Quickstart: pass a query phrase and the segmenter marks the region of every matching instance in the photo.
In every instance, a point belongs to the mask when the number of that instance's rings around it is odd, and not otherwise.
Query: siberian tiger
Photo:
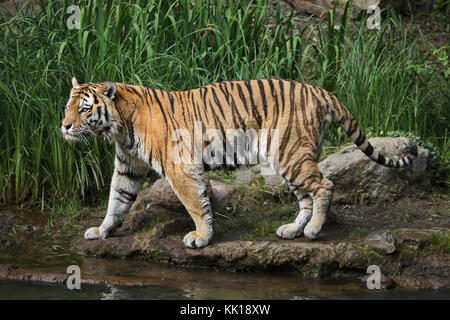
[[[409,165],[417,155],[417,145],[412,148],[407,156],[396,160],[387,158],[375,150],[364,135],[352,115],[335,96],[323,89],[311,85],[290,80],[266,79],[224,82],[206,85],[194,90],[171,92],[140,86],[109,82],[80,84],[73,77],[71,91],[61,128],[64,138],[69,141],[85,140],[91,135],[115,142],[115,168],[111,184],[107,213],[101,225],[87,230],[83,236],[87,239],[96,239],[108,237],[119,227],[140,189],[141,185],[149,170],[153,169],[166,178],[194,221],[196,230],[186,234],[182,240],[187,247],[196,248],[208,245],[213,234],[211,205],[205,185],[204,172],[207,167],[204,160],[190,163],[174,161],[174,155],[183,153],[180,143],[187,147],[195,144],[187,138],[179,142],[179,132],[195,135],[196,127],[204,138],[213,130],[223,138],[229,129],[238,129],[241,133],[253,130],[260,139],[264,133],[268,137],[265,145],[257,151],[268,161],[277,174],[281,175],[298,198],[300,210],[294,222],[279,227],[275,232],[281,238],[292,239],[302,234],[311,239],[315,238],[324,224],[335,186],[319,170],[317,163],[325,131],[332,120],[336,120],[359,148],[372,160],[387,167],[401,168]],[[252,147],[246,134],[246,150]],[[201,143],[202,148],[208,146],[207,137]],[[234,165],[236,157],[232,159],[227,155],[227,161]],[[277,132],[277,140],[267,133]],[[218,151],[213,157],[225,157]]]

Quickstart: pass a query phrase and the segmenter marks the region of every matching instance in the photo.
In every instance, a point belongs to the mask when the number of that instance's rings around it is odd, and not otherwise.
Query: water
[[[319,281],[302,279],[297,273],[233,273],[210,270],[203,270],[183,268],[165,265],[157,265],[139,261],[95,259],[89,258],[81,264],[82,279],[99,283],[100,278],[114,284],[106,284],[91,285],[83,283],[80,290],[70,290],[63,284],[53,284],[13,281],[0,281],[0,299],[148,299],[174,299],[193,300],[216,299],[222,300],[235,299],[445,299],[450,300],[450,290],[410,290],[399,288],[388,290],[368,290],[358,283],[341,281]],[[51,271],[56,272],[59,267],[55,267]]]

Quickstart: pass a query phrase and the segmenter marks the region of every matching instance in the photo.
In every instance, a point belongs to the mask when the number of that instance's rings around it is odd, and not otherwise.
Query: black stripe
[[[119,201],[120,202],[124,204],[128,204],[128,202],[124,201],[121,199],[117,197],[114,198],[114,199]]]
[[[131,89],[135,94],[141,98],[142,98],[142,95],[136,90],[132,87],[125,87]]]
[[[102,114],[101,107],[99,106],[97,107],[98,119],[100,119]]]
[[[262,99],[263,105],[264,117],[267,118],[267,109],[266,96],[264,86],[261,80],[257,80],[259,86],[260,92]]]
[[[276,128],[278,123],[279,113],[279,109],[278,96],[275,92],[273,81],[272,79],[269,79],[269,84],[273,100],[275,100],[275,108],[272,109],[272,118],[273,116],[272,123],[272,128]],[[270,145],[270,144],[268,141],[268,145]]]
[[[242,89],[241,85],[238,83],[236,83],[236,85],[238,89],[238,93],[239,97],[241,100],[243,104],[244,108],[248,115],[249,112],[248,111],[247,103],[244,95]]]
[[[171,93],[172,92],[167,92],[168,97],[171,105],[172,113],[174,113],[174,99]]]
[[[308,194],[304,194],[300,199],[301,202],[303,200],[310,197],[309,196]]]
[[[118,161],[124,164],[128,164],[127,165],[130,163],[126,160],[126,158],[120,155],[116,154],[116,159],[117,157]]]
[[[109,121],[109,116],[106,105],[105,108],[105,119],[108,123]]]
[[[355,141],[354,141],[355,143],[358,147],[362,145],[365,141],[365,137],[361,130],[358,131],[360,131],[359,135]]]
[[[135,142],[135,140],[133,122],[133,117],[136,111],[136,109],[134,109],[126,121],[126,125],[128,133],[129,141],[129,145],[125,146],[131,149],[134,148],[136,140]]]
[[[141,175],[136,174],[131,171],[127,170],[123,171],[119,171],[118,169],[117,173],[120,175],[125,176],[132,180],[137,181],[142,179],[144,177]]]
[[[236,104],[234,97],[229,92],[227,86],[225,86],[225,90],[227,94],[231,99],[231,105],[233,112],[233,120],[235,124],[235,116],[237,116],[239,122],[241,127],[245,132],[246,128],[246,125],[244,120],[243,120],[237,107]],[[238,128],[238,126],[235,126],[235,128]],[[232,84],[231,82],[230,84]]]
[[[284,112],[285,103],[284,92],[284,87],[283,80],[279,80],[279,84],[281,93],[282,103],[281,108],[282,106],[282,112]]]
[[[221,114],[224,120],[226,121],[226,118],[223,111],[222,105],[221,105],[216,93],[213,87],[211,91],[212,92],[213,98],[215,102],[218,107]]]
[[[262,121],[261,116],[258,111],[254,101],[252,87],[251,89],[251,84],[250,80],[248,80],[244,81],[245,84],[249,93],[249,96],[252,108],[252,112],[253,118],[257,121],[259,129],[261,127]]]
[[[189,101],[194,112],[194,119],[197,121],[201,119],[201,117],[199,113],[199,110],[197,110],[197,107],[195,103],[193,91],[189,91],[188,96]]]
[[[233,105],[231,105],[230,100],[229,92],[228,91],[225,84],[223,82],[219,84],[219,87],[226,100],[228,109],[231,106],[232,111],[234,111]],[[238,128],[238,124],[236,121],[236,116],[240,116],[239,115],[236,109],[236,113],[234,112],[231,114],[233,122],[234,128]],[[224,85],[225,89],[223,87]]]
[[[123,189],[120,188],[116,189],[118,188],[114,189],[123,197],[129,201],[135,201],[137,197],[137,194],[134,194],[127,191]]]
[[[370,157],[373,153],[374,150],[371,144],[369,143],[366,149],[362,151],[366,154],[366,155]]]
[[[358,128],[357,122],[353,119],[351,119],[350,123],[350,127],[348,129],[347,133],[350,138],[353,134]]]
[[[200,96],[203,101],[203,105],[202,105],[206,120],[206,123],[209,124],[209,119],[207,110],[206,97],[206,96],[208,89],[207,87],[203,87],[201,88],[200,89]],[[202,93],[202,89],[204,89],[204,93]]]
[[[410,150],[410,154],[416,157],[418,157],[418,149],[417,145],[413,145],[411,149]]]
[[[376,162],[380,164],[385,164],[385,157],[383,155],[379,154],[377,159]]]
[[[164,119],[166,125],[168,124],[166,115],[163,108],[161,103],[159,99],[155,90],[156,89],[150,88],[152,90],[153,96],[157,102],[158,104]]]

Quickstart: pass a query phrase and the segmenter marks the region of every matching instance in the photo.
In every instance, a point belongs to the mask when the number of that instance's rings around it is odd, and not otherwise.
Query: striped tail
[[[363,133],[358,124],[351,114],[339,100],[333,96],[334,105],[331,109],[333,119],[337,121],[352,140],[364,154],[374,161],[386,167],[401,168],[409,166],[418,155],[418,147],[414,144],[409,151],[408,155],[399,159],[391,159],[386,157],[373,148],[373,147]]]

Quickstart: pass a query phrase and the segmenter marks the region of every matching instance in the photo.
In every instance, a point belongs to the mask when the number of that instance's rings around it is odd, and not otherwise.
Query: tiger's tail
[[[333,119],[338,122],[343,129],[352,140],[364,154],[374,161],[386,167],[401,168],[411,165],[414,159],[418,158],[418,148],[416,144],[411,147],[407,156],[399,159],[391,159],[383,155],[373,148],[373,147],[365,136],[355,119],[345,106],[335,97],[331,95],[333,102],[333,106],[329,106],[331,110],[331,114]]]

